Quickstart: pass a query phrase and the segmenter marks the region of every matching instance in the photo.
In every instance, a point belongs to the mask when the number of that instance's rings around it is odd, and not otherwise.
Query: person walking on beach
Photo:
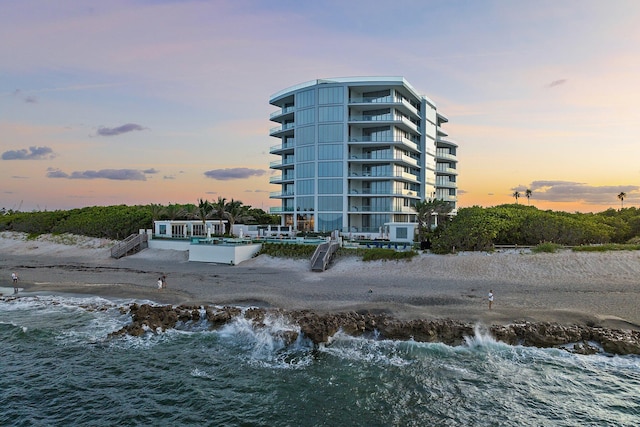
[[[163,286],[163,278],[161,277],[159,277],[157,283],[157,287],[158,291],[162,290]]]
[[[167,285],[166,282],[166,276],[164,273],[161,278],[162,282],[162,288],[165,289]]]
[[[14,294],[17,293],[18,293],[18,284],[17,286],[18,280],[18,276],[14,271],[11,276],[12,276],[13,287],[14,289]]]
[[[492,310],[492,304],[494,300],[494,297],[493,290],[490,290],[488,295],[489,309],[490,310]]]

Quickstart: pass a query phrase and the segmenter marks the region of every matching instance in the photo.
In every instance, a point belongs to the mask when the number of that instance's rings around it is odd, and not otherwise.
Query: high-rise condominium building
[[[270,130],[270,135],[279,141],[269,152],[279,157],[269,165],[278,172],[269,180],[280,188],[269,197],[281,200],[280,206],[270,210],[282,216],[282,225],[288,225],[299,231],[339,231],[377,236],[388,223],[415,222],[415,211],[412,207],[417,201],[438,199],[450,202],[455,211],[457,198],[457,145],[449,139],[441,126],[449,120],[437,110],[435,103],[425,96],[420,94],[402,77],[360,77],[315,80],[285,89],[271,96],[269,103],[279,108],[269,118],[278,125]]]

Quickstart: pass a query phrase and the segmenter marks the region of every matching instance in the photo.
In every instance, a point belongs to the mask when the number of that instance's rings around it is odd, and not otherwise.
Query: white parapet
[[[215,245],[207,244],[191,244],[189,247],[189,261],[200,262],[208,262],[235,265],[252,258],[260,251],[262,244],[242,244],[238,245],[220,244]]]

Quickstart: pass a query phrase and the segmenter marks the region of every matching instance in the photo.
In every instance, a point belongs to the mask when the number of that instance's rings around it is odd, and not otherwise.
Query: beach
[[[106,297],[146,300],[164,304],[218,305],[251,306],[292,310],[312,310],[321,313],[355,311],[386,314],[402,320],[419,319],[450,319],[473,323],[504,324],[526,321],[640,330],[640,253],[632,251],[585,253],[566,250],[553,254],[532,254],[527,249],[441,255],[423,253],[409,261],[385,261],[365,262],[353,257],[340,257],[324,272],[311,272],[308,260],[283,259],[262,255],[235,266],[188,262],[187,252],[147,249],[137,254],[118,259],[110,258],[110,248],[114,242],[78,236],[43,236],[31,241],[22,233],[2,232],[0,236],[0,286],[6,295],[12,291],[11,273],[15,272],[20,276],[18,296],[56,293],[96,295]],[[167,289],[157,290],[158,277],[167,275]],[[491,289],[495,296],[492,311],[488,307],[487,295]]]
[[[42,236],[29,241],[24,234],[0,232],[0,331],[3,348],[0,383],[4,396],[0,425],[303,425],[421,426],[426,425],[593,425],[638,426],[638,388],[640,384],[640,321],[638,311],[640,252],[534,254],[521,250],[445,255],[421,254],[408,262],[364,262],[355,258],[339,258],[323,273],[312,272],[308,261],[259,256],[235,266],[188,262],[186,252],[148,249],[121,259],[110,258],[111,241],[74,236]],[[18,294],[13,296],[12,271],[19,275]],[[157,290],[157,280],[165,273],[168,288]],[[490,289],[495,296],[492,311],[487,307]]]

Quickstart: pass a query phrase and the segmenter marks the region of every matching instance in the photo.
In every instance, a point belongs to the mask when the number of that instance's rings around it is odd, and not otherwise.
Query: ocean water
[[[559,349],[541,349],[504,345],[479,332],[461,346],[380,340],[375,337],[355,338],[339,334],[327,345],[316,348],[303,338],[288,346],[280,338],[280,332],[297,328],[277,318],[269,319],[265,328],[258,328],[243,318],[212,332],[205,322],[180,325],[174,330],[137,337],[107,337],[131,320],[119,309],[129,301],[63,296],[26,296],[0,303],[0,426],[465,426],[640,426],[640,356],[575,355]]]

